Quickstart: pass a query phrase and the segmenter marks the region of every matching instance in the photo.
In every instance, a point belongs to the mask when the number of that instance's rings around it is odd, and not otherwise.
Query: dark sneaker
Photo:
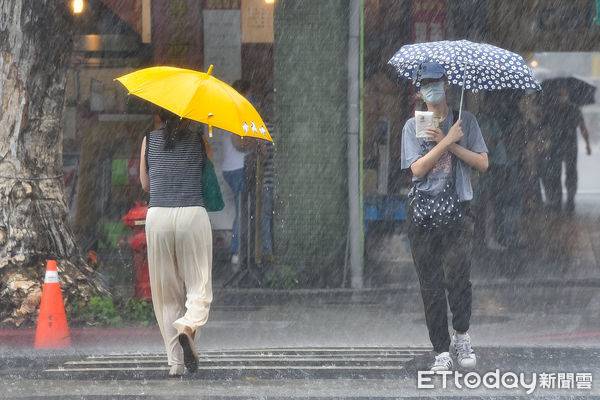
[[[189,327],[185,327],[183,331],[179,333],[178,338],[180,344],[183,350],[184,360],[184,364],[187,369],[191,372],[197,371],[198,365],[198,357],[195,346],[194,339],[194,333]]]

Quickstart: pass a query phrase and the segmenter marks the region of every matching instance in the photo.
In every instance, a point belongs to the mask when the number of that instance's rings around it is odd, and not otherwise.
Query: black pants
[[[576,194],[578,181],[577,164],[578,149],[576,140],[563,143],[551,152],[546,164],[542,178],[546,194],[547,200],[551,208],[559,212],[562,204],[562,184],[561,179],[563,164],[565,169],[565,184],[567,191],[567,203],[573,203]]]
[[[420,285],[421,294],[424,305],[426,323],[434,350],[438,353],[448,351],[450,343],[447,312],[449,302],[452,315],[452,325],[455,331],[464,332],[468,330],[471,316],[472,292],[470,277],[471,256],[474,226],[474,218],[469,207],[465,204],[465,211],[462,221],[451,229],[427,231],[410,224],[408,231],[413,258]]]

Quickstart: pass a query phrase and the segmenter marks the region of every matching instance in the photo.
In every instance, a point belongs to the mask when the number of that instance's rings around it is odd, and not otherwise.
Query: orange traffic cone
[[[38,349],[53,349],[67,347],[71,345],[69,328],[67,323],[57,269],[57,261],[48,259],[39,314],[37,322],[35,341],[34,347]]]

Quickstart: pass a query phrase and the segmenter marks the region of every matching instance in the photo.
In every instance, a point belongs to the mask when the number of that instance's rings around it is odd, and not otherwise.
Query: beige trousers
[[[212,297],[212,232],[208,215],[204,207],[180,207],[174,208],[150,207],[146,219],[146,231],[148,258],[153,307],[166,348],[169,365],[183,364],[183,354],[177,338],[177,331],[187,326],[196,331],[196,339],[199,335],[199,328],[207,322]]]

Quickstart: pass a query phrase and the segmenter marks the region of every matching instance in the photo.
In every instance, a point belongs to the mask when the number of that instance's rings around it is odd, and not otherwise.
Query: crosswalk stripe
[[[230,379],[248,374],[252,376],[259,376],[265,379],[280,379],[284,377],[299,378],[313,376],[336,378],[375,378],[383,376],[398,376],[406,369],[406,365],[420,355],[430,352],[430,348],[422,347],[383,347],[310,347],[243,349],[213,350],[200,351],[198,370],[201,376],[209,376],[213,379]],[[63,375],[78,376],[93,376],[99,379],[105,378],[114,379],[138,379],[154,376],[160,378],[168,370],[166,354],[130,353],[89,355],[78,359],[65,360],[62,364],[45,370],[47,377],[51,378]]]
[[[304,362],[371,362],[375,361],[380,362],[406,362],[413,359],[409,357],[399,358],[387,358],[383,359],[379,358],[338,358],[334,359],[330,358],[302,358],[288,359],[280,357],[274,358],[266,358],[256,357],[254,358],[241,359],[239,358],[210,358],[212,359],[199,358],[199,363],[230,362],[268,362],[281,361]],[[164,362],[166,361],[166,357],[154,360],[137,360],[133,359],[115,360],[96,360],[74,361],[70,361],[63,363],[66,365],[82,365],[127,364],[150,364]]]
[[[200,352],[199,357],[207,359],[220,358],[236,358],[243,359],[266,358],[281,358],[283,357],[293,359],[304,358],[308,357],[313,358],[369,358],[392,357],[407,357],[416,355],[416,353],[389,353],[385,354],[381,353],[373,354],[364,353],[350,354],[334,354],[330,355],[324,354],[281,354],[283,353],[269,354],[209,354]],[[88,357],[87,359],[91,361],[96,360],[108,360],[131,359],[162,359],[166,358],[166,354],[164,355],[135,355],[108,357]]]
[[[325,365],[323,366],[246,366],[212,366],[208,367],[198,366],[198,370],[214,371],[215,370],[280,370],[284,369],[289,370],[329,370],[333,369],[346,370],[353,370],[357,371],[364,370],[380,370],[398,371],[403,369],[403,366],[390,367],[384,366],[361,366],[357,367],[351,366],[331,366]],[[88,372],[111,371],[122,371],[125,369],[117,368],[105,367],[107,368],[59,368],[47,369],[46,372]],[[138,367],[127,369],[129,371],[159,371],[168,370],[168,367]]]
[[[306,356],[306,353],[316,353],[322,356],[327,355],[321,353],[331,353],[329,357],[343,357],[344,355],[353,356],[372,356],[405,355],[412,355],[426,353],[431,349],[416,350],[412,350],[395,350],[371,352],[349,352],[321,350],[315,351],[282,351],[260,350],[228,352],[224,351],[205,351],[199,350],[201,356],[211,357],[212,356],[247,357],[257,356],[262,357],[284,356],[287,357],[297,357]],[[101,359],[136,358],[165,358],[167,355],[157,354],[141,354],[131,353],[129,354],[99,355],[95,356],[88,356],[87,359]],[[292,354],[294,353],[302,353],[300,354]]]

